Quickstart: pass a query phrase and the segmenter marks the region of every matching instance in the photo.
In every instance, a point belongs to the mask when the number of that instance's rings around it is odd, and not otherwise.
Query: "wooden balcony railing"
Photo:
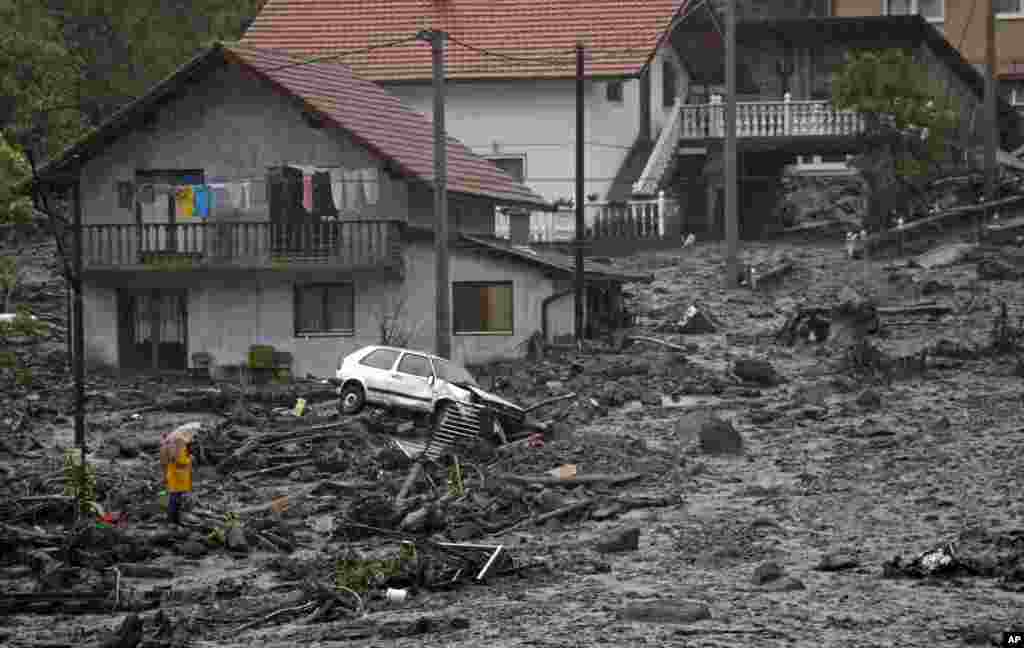
[[[402,257],[401,222],[393,220],[366,220],[283,225],[266,222],[195,223],[127,225],[109,224],[83,226],[83,265],[84,269],[155,269],[282,268],[313,265],[347,268],[366,268],[400,265]]]
[[[807,136],[834,137],[851,136],[862,132],[864,125],[862,116],[853,111],[838,111],[827,101],[794,101],[788,93],[782,101],[737,102],[737,137],[794,137]],[[721,96],[715,95],[709,104],[682,105],[680,120],[680,139],[684,141],[724,137],[724,104]]]

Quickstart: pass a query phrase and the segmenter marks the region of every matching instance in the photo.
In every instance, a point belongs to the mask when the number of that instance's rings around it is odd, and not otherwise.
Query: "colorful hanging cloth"
[[[176,220],[181,221],[187,221],[192,220],[195,212],[195,191],[192,185],[178,186],[174,193],[175,203]]]

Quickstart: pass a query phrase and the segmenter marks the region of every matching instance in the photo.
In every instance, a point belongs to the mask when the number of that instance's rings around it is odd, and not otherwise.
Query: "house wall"
[[[286,277],[204,277],[195,279],[188,287],[188,353],[209,352],[218,366],[244,363],[251,344],[270,344],[278,350],[293,353],[293,375],[333,376],[338,357],[365,345],[379,343],[379,317],[395,312],[395,305],[405,299],[404,319],[413,335],[409,346],[433,351],[435,330],[435,267],[433,243],[420,241],[410,243],[405,250],[406,281],[369,275],[338,277],[354,283],[355,318],[354,335],[294,336],[294,279]],[[513,335],[452,335],[452,358],[466,364],[523,354],[524,340],[541,328],[541,301],[554,292],[554,281],[533,265],[466,250],[452,250],[450,261],[450,281],[512,281],[515,319]],[[83,298],[87,358],[113,366],[119,364],[117,302],[117,288],[87,281]],[[557,302],[549,314],[548,324],[555,333],[573,332],[573,301],[571,296]]]
[[[337,128],[313,129],[303,121],[301,111],[295,103],[256,80],[247,77],[238,66],[226,66],[215,70],[206,82],[189,85],[181,99],[167,104],[158,111],[155,128],[138,130],[120,137],[105,151],[85,164],[82,175],[83,219],[86,223],[134,223],[134,210],[118,208],[116,182],[133,180],[136,169],[203,169],[207,180],[265,179],[268,167],[288,163],[356,168],[382,165],[378,158]],[[366,208],[362,216],[368,218],[405,218],[409,201],[407,183],[403,181],[386,181],[377,204]],[[269,216],[265,204],[244,215],[247,219],[264,220]]]
[[[449,133],[478,154],[487,157],[525,157],[525,184],[550,201],[574,198],[576,104],[575,80],[454,81],[446,86],[445,123]],[[607,80],[588,80],[585,85],[585,194],[597,193],[603,198],[638,134],[640,121],[640,79],[624,79],[622,103],[609,102],[606,95]],[[429,119],[433,113],[433,90],[430,84],[388,84],[387,88]],[[660,76],[651,82],[651,93],[657,95],[653,113],[661,114]]]

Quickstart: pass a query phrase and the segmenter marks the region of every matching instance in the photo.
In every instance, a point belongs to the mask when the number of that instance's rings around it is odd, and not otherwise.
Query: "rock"
[[[709,608],[704,603],[683,601],[678,602],[662,601],[631,602],[622,611],[622,619],[629,621],[651,623],[666,623],[685,624],[712,618]]]
[[[191,558],[200,558],[204,556],[208,553],[208,549],[203,543],[193,540],[189,540],[180,544],[178,548],[181,554]]]
[[[796,578],[791,576],[783,576],[779,578],[762,585],[762,590],[777,592],[794,591],[805,590],[806,588],[803,582]]]
[[[108,459],[113,459],[120,456],[120,445],[117,440],[111,439],[106,439],[97,453],[101,458]]]
[[[554,392],[558,392],[564,390],[564,383],[555,379],[554,381],[548,381],[545,385],[548,390]]]
[[[228,532],[226,538],[226,545],[229,550],[240,552],[248,552],[249,546],[244,530],[241,526],[233,526]]]
[[[139,444],[133,439],[127,438],[122,438],[117,441],[119,448],[121,457],[130,459],[139,456],[140,452]]]
[[[773,386],[781,383],[781,378],[777,373],[772,365],[767,360],[753,359],[739,359],[734,362],[733,371],[736,376],[742,380],[755,383],[766,386]]]
[[[814,568],[816,571],[833,572],[856,568],[860,565],[859,561],[854,557],[840,553],[828,553],[823,555],[819,562]]]
[[[866,409],[877,409],[881,407],[882,401],[880,394],[876,390],[869,388],[859,394],[855,402],[860,406]]]
[[[785,575],[784,571],[777,563],[768,561],[762,564],[755,569],[751,578],[751,582],[756,585],[761,585],[778,579]]]
[[[685,334],[703,334],[716,332],[717,328],[711,318],[701,309],[694,305],[691,305],[686,312],[684,319],[680,323],[679,328],[679,332]]]
[[[143,633],[143,622],[137,614],[132,614],[126,617],[118,629],[104,640],[100,645],[101,648],[135,648],[142,641]]]
[[[636,527],[630,527],[623,529],[617,530],[597,542],[596,548],[599,553],[612,553],[632,551],[638,550],[639,546],[640,529]]]
[[[448,535],[453,542],[463,542],[471,540],[480,536],[483,532],[482,527],[474,522],[468,522],[459,525],[453,528]]]
[[[917,257],[914,261],[916,266],[926,269],[954,265],[963,261],[973,253],[979,246],[974,243],[950,243],[935,248]]]
[[[648,375],[651,369],[650,364],[644,361],[638,361],[623,365],[610,367],[604,370],[604,374],[609,378],[615,379],[635,375]]]
[[[700,427],[700,450],[706,454],[742,454],[743,450],[742,438],[738,432],[731,423],[715,417],[711,417]]]

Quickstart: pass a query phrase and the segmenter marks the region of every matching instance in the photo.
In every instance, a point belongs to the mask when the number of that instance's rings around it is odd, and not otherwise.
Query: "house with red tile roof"
[[[263,376],[332,375],[339,357],[365,345],[386,342],[433,350],[435,301],[433,128],[429,120],[376,83],[359,78],[344,64],[328,61],[311,63],[281,52],[234,44],[217,44],[197,56],[39,170],[39,187],[66,194],[82,220],[84,320],[88,361],[127,370],[233,369],[250,363],[255,346],[263,349]],[[522,353],[525,339],[542,330],[552,339],[572,331],[571,263],[494,239],[494,213],[497,208],[544,209],[544,198],[452,137],[447,140],[447,180],[451,249],[452,359],[471,363]],[[615,271],[611,266],[587,263],[588,325],[608,318],[620,283],[647,278]]]
[[[446,32],[446,128],[467,147],[509,171],[549,201],[569,201],[575,196],[575,44],[585,47],[585,189],[589,233],[621,238],[624,229],[602,219],[619,202],[627,220],[659,194],[656,236],[673,240],[689,231],[712,237],[721,235],[724,56],[720,0],[274,0],[268,0],[241,41],[302,56],[342,55],[357,75],[380,83],[428,118],[432,112],[430,43],[412,38],[423,29]],[[777,204],[781,174],[799,156],[843,160],[857,149],[858,116],[838,113],[829,104],[831,77],[851,48],[903,47],[917,55],[944,90],[959,98],[965,124],[974,132],[982,80],[938,31],[918,16],[833,18],[829,0],[738,0],[737,84],[741,233],[753,237],[782,224]],[[1018,129],[1007,105],[1003,111],[1009,132]],[[534,226],[550,217],[535,214]],[[573,228],[570,211],[564,227]]]

